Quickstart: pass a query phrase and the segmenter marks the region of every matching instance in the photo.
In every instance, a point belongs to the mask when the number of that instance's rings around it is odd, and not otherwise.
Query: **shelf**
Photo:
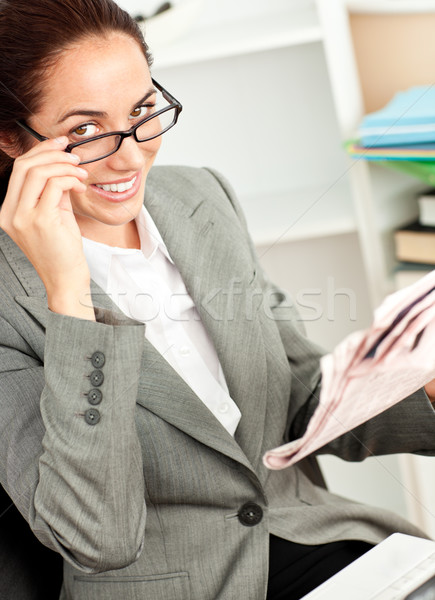
[[[321,41],[322,33],[315,10],[311,7],[282,12],[267,14],[227,23],[214,27],[210,25],[190,31],[187,35],[170,45],[160,47],[151,47],[154,57],[154,67],[158,69],[194,63],[286,47]]]
[[[371,181],[375,202],[377,209],[377,225],[380,232],[391,231],[412,221],[418,217],[418,208],[417,201],[418,195],[428,188],[426,184],[418,179],[404,173],[376,164],[378,162],[374,161],[369,164]]]
[[[335,184],[298,189],[278,194],[265,194],[240,198],[248,224],[248,227],[254,242],[258,246],[353,233],[357,231],[351,195],[347,182],[341,181]]]

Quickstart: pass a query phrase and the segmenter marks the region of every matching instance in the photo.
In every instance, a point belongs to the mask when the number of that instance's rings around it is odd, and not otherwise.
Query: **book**
[[[435,226],[435,189],[433,188],[418,196],[419,214],[419,220],[420,224],[428,226]]]
[[[400,228],[394,232],[394,237],[396,257],[399,261],[425,263],[435,265],[435,226],[429,226],[421,225],[419,221],[416,221],[407,226]]]

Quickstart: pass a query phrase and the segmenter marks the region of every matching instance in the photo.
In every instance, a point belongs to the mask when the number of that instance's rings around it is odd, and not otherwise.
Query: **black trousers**
[[[349,540],[314,546],[310,546],[293,543],[275,536],[270,535],[270,561],[267,600],[298,600],[308,593],[370,549],[372,545],[364,542]]]

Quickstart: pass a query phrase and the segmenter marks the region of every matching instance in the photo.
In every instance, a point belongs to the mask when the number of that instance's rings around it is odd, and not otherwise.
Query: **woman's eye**
[[[98,128],[95,124],[89,123],[85,124],[83,124],[73,130],[72,130],[71,134],[80,137],[90,137],[94,136],[98,134]]]
[[[153,107],[151,106],[139,106],[134,109],[130,114],[130,118],[136,119],[140,118],[144,118],[150,114],[151,114]]]

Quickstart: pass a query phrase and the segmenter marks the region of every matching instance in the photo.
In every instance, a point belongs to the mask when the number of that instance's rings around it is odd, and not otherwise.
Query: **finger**
[[[77,165],[80,161],[79,156],[73,153],[69,153],[56,148],[52,149],[49,148],[41,149],[37,153],[29,154],[27,153],[20,156],[15,159],[12,173],[20,173],[38,165],[49,164],[54,162],[59,163],[68,163]]]
[[[57,138],[52,138],[39,142],[35,143],[30,149],[25,152],[22,156],[26,155],[31,157],[41,152],[48,150],[60,150],[64,151],[69,142],[68,136],[62,136]]]
[[[86,191],[87,188],[85,184],[77,178],[72,176],[64,176],[62,177],[53,177],[49,179],[41,195],[36,208],[38,212],[50,211],[59,207],[63,198],[64,193],[73,190],[80,193]],[[62,205],[64,209],[66,206],[65,201]],[[72,208],[70,204],[69,205],[72,213]]]
[[[34,209],[14,215],[13,219],[5,222],[3,208],[0,214],[0,225],[12,238],[22,250],[26,253],[26,248],[28,244],[28,234],[29,230],[32,238],[35,228],[41,232],[45,231],[47,228],[52,231],[53,220],[58,221],[60,214],[60,210],[65,210],[73,215],[71,204],[69,200],[69,191],[74,190],[78,192],[84,192],[88,187],[76,177],[68,176],[54,177],[49,180],[46,185],[39,201]]]
[[[11,177],[16,177],[23,173],[27,172],[27,170],[35,166],[54,163],[67,163],[76,165],[80,162],[80,158],[76,154],[66,152],[58,148],[54,148],[42,147],[43,142],[35,149],[31,149],[35,152],[30,151],[16,158],[13,165]]]
[[[87,178],[88,174],[86,170],[74,165],[63,163],[57,163],[39,166],[35,166],[28,170],[20,190],[15,190],[15,212],[17,213],[28,210],[36,206],[40,197],[51,178],[73,177],[83,181]]]
[[[37,144],[28,151],[15,159],[11,176],[11,181],[15,180],[18,185],[27,171],[34,166],[56,162],[78,164],[81,159],[74,153],[65,152],[64,149],[69,142],[68,137],[64,136],[54,140],[52,139],[41,142]]]
[[[64,136],[55,140],[52,139],[37,143],[37,144],[21,155],[16,158],[14,162],[14,170],[22,170],[37,164],[41,164],[52,161],[61,162],[71,162],[75,163],[79,162],[79,158],[74,153],[66,152],[64,151],[69,142],[68,137]]]
[[[29,217],[29,212],[37,205],[50,177],[62,176],[69,177],[82,181],[86,179],[87,173],[85,170],[73,165],[63,164],[53,164],[34,169],[28,172],[22,188],[15,189],[15,184],[10,186],[0,213],[0,227],[10,233],[14,230],[18,230],[26,226],[26,222]],[[74,186],[77,191],[82,192],[86,189],[84,186]]]

